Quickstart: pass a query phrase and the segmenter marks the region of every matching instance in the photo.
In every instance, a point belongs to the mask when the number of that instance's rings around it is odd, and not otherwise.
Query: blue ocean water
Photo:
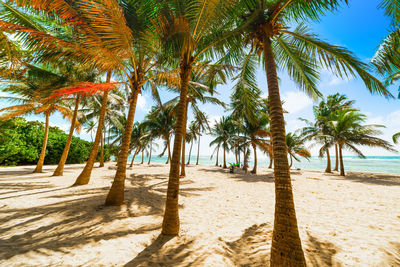
[[[372,172],[377,173],[400,174],[400,156],[370,156],[365,159],[363,159],[353,156],[344,156],[344,162],[345,170],[349,171]],[[325,170],[327,162],[325,158],[312,157],[309,161],[304,159],[300,162],[294,161],[292,168],[297,168],[309,170]],[[199,164],[206,165],[216,165],[215,157],[211,160],[209,156],[199,156]],[[258,167],[267,167],[269,163],[269,159],[264,157],[258,159]],[[151,162],[165,163],[167,158],[165,157],[152,157]],[[236,161],[232,155],[227,157],[227,163]],[[191,164],[196,164],[196,157],[192,155],[191,160]],[[335,157],[331,158],[332,169],[334,168],[335,162]],[[137,156],[134,162],[141,162],[141,157]],[[253,166],[253,161],[249,160],[249,165]],[[148,158],[144,157],[144,162],[147,163]],[[222,157],[220,157],[219,164],[222,164]],[[132,159],[131,155],[128,159]],[[186,156],[186,162],[188,157]]]

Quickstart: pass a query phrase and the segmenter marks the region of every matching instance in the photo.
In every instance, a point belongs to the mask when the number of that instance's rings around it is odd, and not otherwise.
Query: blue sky
[[[380,42],[388,33],[390,22],[388,18],[384,16],[383,10],[377,8],[379,1],[351,0],[348,6],[344,5],[336,12],[327,14],[318,22],[310,25],[314,32],[331,44],[345,46],[363,61],[368,62],[374,54]],[[356,107],[368,116],[368,123],[382,124],[387,126],[382,137],[390,142],[392,133],[400,131],[400,101],[396,99],[388,100],[381,96],[371,95],[359,79],[342,80],[331,75],[328,71],[323,71],[319,85],[320,90],[325,96],[338,92],[346,95],[351,99],[356,99]],[[290,112],[285,116],[287,123],[287,131],[294,131],[304,125],[297,119],[300,117],[313,120],[312,109],[313,101],[303,93],[296,86],[285,73],[279,73],[281,96],[285,101],[285,109]],[[149,93],[145,92],[139,99],[135,120],[142,120],[153,103]],[[223,109],[212,105],[204,105],[203,108],[207,113],[210,119],[214,121],[225,115]],[[232,82],[218,87],[219,99],[228,103],[231,92]],[[200,155],[209,155],[212,150],[207,144],[212,140],[210,136],[204,136],[200,151]],[[51,120],[53,125],[59,126],[62,130],[68,130],[69,124],[56,114]],[[361,150],[367,155],[394,155],[381,149],[365,148]],[[257,75],[258,83],[263,92],[267,92],[265,73],[260,69]],[[174,96],[170,93],[162,92],[162,98],[166,100]],[[79,137],[90,140],[90,135],[82,131]],[[390,88],[393,94],[397,95],[397,87]],[[31,116],[30,120],[34,119],[45,120],[41,117]],[[314,156],[318,148],[314,147],[311,150]],[[0,107],[6,106],[5,102],[0,102]],[[191,113],[188,120],[192,119]],[[350,152],[344,155],[352,155]],[[197,153],[194,146],[194,153]]]

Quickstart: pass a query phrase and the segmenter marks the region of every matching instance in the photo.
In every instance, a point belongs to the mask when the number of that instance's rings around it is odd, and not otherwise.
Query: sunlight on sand
[[[181,218],[181,236],[172,238],[159,235],[166,192],[169,166],[164,164],[136,165],[127,171],[125,205],[118,207],[104,207],[103,204],[114,175],[115,163],[109,163],[103,168],[95,168],[89,185],[70,188],[83,165],[67,165],[64,177],[51,177],[54,166],[47,166],[43,174],[31,174],[33,166],[0,168],[0,266],[32,265],[37,266],[71,265],[95,266],[268,266],[272,234],[274,203],[274,186],[271,170],[261,168],[258,175],[239,173],[229,174],[228,170],[207,166],[188,166],[187,177],[181,180],[180,214]],[[310,171],[292,171],[296,209],[301,237],[309,266],[400,266],[400,176],[351,173],[346,178]]]

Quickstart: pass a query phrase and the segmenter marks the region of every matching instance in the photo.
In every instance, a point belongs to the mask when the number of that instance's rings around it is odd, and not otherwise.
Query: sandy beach
[[[67,165],[63,177],[50,177],[55,166],[46,166],[43,174],[30,174],[35,167],[29,166],[0,168],[0,266],[268,266],[272,230],[274,205],[274,186],[271,170],[260,168],[258,175],[245,174],[240,171],[231,175],[227,169],[201,165],[187,167],[187,177],[181,180],[180,209],[181,235],[173,238],[159,235],[162,220],[169,166],[164,164],[136,165],[127,171],[125,205],[118,207],[105,207],[103,204],[115,172],[115,163],[107,163],[104,168],[95,168],[89,185],[78,187],[70,187],[84,165]],[[303,246],[309,266],[400,266],[400,176],[365,173],[349,173],[346,178],[314,171],[292,171],[292,176],[297,216]]]

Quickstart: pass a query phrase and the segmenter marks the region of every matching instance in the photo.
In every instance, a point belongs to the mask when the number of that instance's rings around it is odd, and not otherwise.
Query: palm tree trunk
[[[326,173],[330,173],[332,172],[331,169],[331,165],[330,154],[329,149],[326,149],[327,157],[327,166],[325,171]]]
[[[342,149],[342,145],[340,143],[339,145],[339,149],[340,165],[340,174],[341,176],[345,176],[345,173],[343,161]]]
[[[152,142],[150,142],[150,149],[149,156],[148,165],[149,165],[151,161],[152,149]]]
[[[219,145],[217,148],[216,164],[215,166],[219,166],[219,161],[218,163],[219,159]]]
[[[189,152],[189,155],[187,163],[189,166],[190,163],[191,153],[193,145],[193,141],[192,140]]]
[[[90,179],[93,167],[97,157],[100,140],[102,135],[102,131],[101,130],[103,126],[105,116],[107,107],[107,100],[109,91],[105,91],[103,94],[102,104],[100,112],[96,134],[92,149],[90,153],[89,158],[84,168],[80,174],[77,178],[74,184],[74,186],[79,185],[83,185],[88,184]],[[109,82],[111,76],[111,72],[108,72],[107,77],[107,82]]]
[[[118,157],[117,168],[113,183],[107,196],[105,203],[105,205],[121,205],[124,200],[124,190],[126,174],[127,157],[129,153],[129,150],[134,119],[138,95],[140,92],[140,88],[137,84],[133,91],[132,99],[130,99],[130,103],[127,120],[119,153]]]
[[[251,172],[251,173],[256,174],[257,172],[257,160],[256,145],[254,144],[252,144],[254,153],[254,166],[252,171]]]
[[[180,65],[180,69],[181,87],[177,118],[177,122],[175,134],[174,144],[171,163],[169,177],[165,210],[162,226],[162,234],[171,235],[178,235],[180,226],[179,219],[178,201],[179,197],[179,181],[180,159],[182,140],[184,133],[186,122],[185,122],[187,110],[187,104],[188,84],[192,66],[182,61]]]
[[[289,170],[292,166],[293,162],[293,158],[291,154],[289,153],[290,161]]]
[[[338,165],[339,160],[338,155],[338,146],[339,145],[335,144],[335,166],[334,171],[338,171],[338,167],[339,163]]]
[[[246,174],[248,170],[248,153],[249,153],[247,148],[245,148],[244,151],[244,160],[243,169],[245,172]]]
[[[136,156],[139,149],[139,147],[137,148],[136,149],[132,158],[132,160],[130,166],[131,168],[133,166],[134,160]]]
[[[141,161],[141,164],[145,163],[144,162],[144,150],[143,148],[142,153],[141,159],[142,157]]]
[[[198,145],[197,158],[196,165],[200,164],[199,163],[199,158],[200,144],[200,136],[199,134]]]
[[[103,133],[101,137],[101,148],[100,159],[100,163],[99,167],[104,167],[104,137],[105,133],[106,132],[102,131]]]
[[[268,153],[269,155],[270,162],[269,163],[269,167],[267,167],[271,169],[273,166],[273,157],[272,153]]]
[[[79,93],[76,98],[75,103],[74,111],[72,120],[70,130],[65,147],[62,155],[58,165],[56,169],[53,174],[53,176],[62,176],[65,163],[67,159],[73,135],[75,128],[78,111],[80,98],[80,97]]]
[[[41,151],[37,165],[33,173],[40,173],[42,172],[45,156],[46,149],[47,145],[49,129],[49,119],[50,113],[46,112],[45,115],[45,129],[44,138]]]
[[[181,164],[181,171],[180,176],[186,177],[185,168],[185,152],[186,136],[187,118],[188,101],[187,103],[186,101],[186,110],[184,122],[184,126],[182,138],[182,147]]]
[[[240,150],[239,148],[237,152],[238,156],[238,164],[240,164],[241,160],[240,154]]]
[[[273,146],[274,168],[275,194],[275,207],[274,224],[271,251],[271,259],[270,263],[272,267],[281,266],[306,266],[297,224],[290,174],[287,153],[285,133],[285,123],[283,115],[282,103],[280,97],[278,79],[274,57],[270,38],[265,36],[263,42],[263,46],[268,86],[271,122],[271,130]]]
[[[223,168],[227,168],[226,161],[226,149],[224,144],[223,146]]]
[[[170,144],[170,137],[169,135],[167,141],[168,155],[167,160],[165,164],[168,164],[169,163],[171,159]]]

